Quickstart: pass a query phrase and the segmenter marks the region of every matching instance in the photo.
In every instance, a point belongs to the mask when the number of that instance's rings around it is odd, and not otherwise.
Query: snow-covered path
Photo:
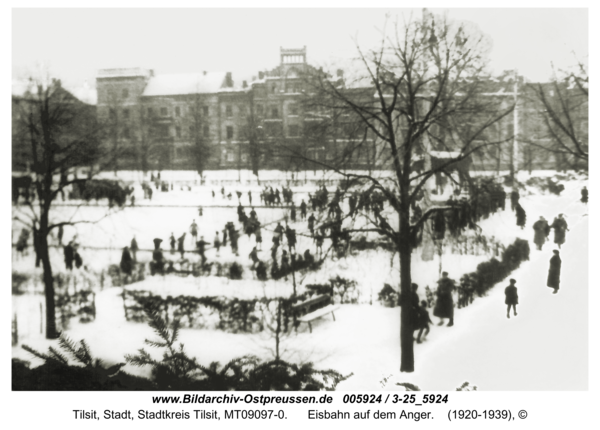
[[[416,353],[418,362],[415,373],[398,375],[394,381],[411,382],[426,390],[453,390],[466,380],[481,390],[588,390],[588,218],[583,205],[573,204],[562,208],[569,217],[570,231],[561,251],[562,266],[560,291],[555,296],[546,285],[548,267],[554,244],[546,244],[542,252],[532,249],[531,261],[523,265],[510,276],[516,279],[519,295],[518,316],[507,319],[504,301],[504,288],[495,287],[485,299],[477,299],[478,305],[461,310],[456,325],[451,329],[434,327],[431,331],[444,330],[444,335]]]

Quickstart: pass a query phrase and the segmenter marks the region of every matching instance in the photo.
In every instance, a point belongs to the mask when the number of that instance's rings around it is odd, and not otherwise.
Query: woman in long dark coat
[[[453,326],[454,305],[452,295],[452,291],[454,288],[454,281],[448,277],[448,273],[443,271],[442,277],[438,282],[438,287],[436,291],[437,298],[433,313],[436,316],[440,318],[440,323],[437,325],[443,325],[443,318],[449,318],[449,322],[446,326]]]
[[[554,230],[554,243],[558,245],[560,250],[562,244],[564,244],[565,240],[566,231],[568,230],[568,226],[565,219],[563,218],[563,214],[559,214],[559,216],[555,219],[550,227]]]
[[[553,250],[554,255],[550,260],[550,265],[549,269],[547,282],[547,286],[554,289],[554,294],[558,293],[560,281],[561,261],[558,250]]]
[[[132,272],[132,258],[130,253],[128,247],[124,247],[123,250],[121,259],[120,264],[121,271],[127,276],[131,276]]]
[[[526,213],[525,211],[519,203],[517,203],[515,207],[516,217],[516,224],[523,229],[526,223]]]

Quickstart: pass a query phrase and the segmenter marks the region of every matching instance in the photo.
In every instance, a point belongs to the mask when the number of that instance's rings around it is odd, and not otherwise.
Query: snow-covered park
[[[482,390],[586,390],[588,378],[588,207],[580,201],[580,189],[588,182],[583,177],[561,182],[566,188],[560,195],[544,194],[532,187],[522,191],[520,203],[528,214],[524,230],[517,226],[510,205],[479,223],[485,236],[506,247],[517,238],[533,241],[532,224],[542,215],[549,221],[562,212],[570,227],[561,250],[562,266],[561,290],[555,295],[545,286],[553,244],[548,242],[540,252],[531,242],[531,258],[509,276],[516,279],[519,295],[518,316],[507,319],[504,292],[508,279],[495,286],[485,297],[476,297],[472,305],[455,310],[454,327],[438,326],[436,317],[426,341],[415,345],[415,373],[400,373],[399,325],[400,307],[385,307],[376,299],[385,282],[397,289],[399,282],[398,255],[380,248],[353,252],[339,258],[326,258],[318,270],[297,272],[294,277],[299,293],[309,284],[325,284],[337,276],[357,282],[358,298],[354,304],[341,304],[334,321],[330,314],[313,322],[312,332],[304,325],[282,337],[281,358],[294,363],[313,362],[317,369],[333,369],[353,376],[340,384],[337,390],[404,390],[396,382],[410,382],[425,390],[453,390],[466,380]],[[76,201],[59,201],[53,213],[56,220],[90,221],[65,228],[63,244],[77,236],[84,267],[74,270],[74,277],[95,279],[111,265],[119,264],[122,248],[129,245],[134,235],[139,245],[138,262],[150,262],[154,238],[162,238],[166,258],[176,261],[180,255],[169,251],[168,237],[187,233],[185,248],[188,259],[198,261],[189,230],[194,219],[205,241],[212,243],[216,231],[222,231],[227,221],[239,225],[236,210],[239,203],[250,211],[248,192],[252,194],[257,216],[263,226],[263,244],[258,258],[269,261],[272,234],[277,223],[288,221],[298,234],[297,252],[316,251],[314,241],[298,209],[297,222],[291,222],[288,207],[262,208],[258,193],[270,180],[276,187],[291,177],[265,174],[260,185],[251,181],[247,171],[238,185],[238,173],[209,172],[202,186],[193,172],[163,172],[163,178],[175,184],[171,192],[155,192],[152,200],[144,199],[137,174],[123,174],[121,178],[135,185],[136,205],[109,210],[106,201],[82,205]],[[122,289],[140,290],[163,296],[230,297],[240,298],[289,297],[292,292],[292,278],[262,281],[255,279],[249,254],[256,244],[254,236],[241,235],[238,256],[228,246],[218,250],[208,247],[207,260],[224,263],[238,262],[244,269],[242,280],[231,280],[221,276],[154,276],[126,286],[111,286],[108,276],[104,285],[95,285],[96,320],[84,324],[73,319],[65,333],[73,340],[85,339],[94,355],[110,363],[124,362],[124,355],[134,353],[154,334],[147,324],[126,320],[123,308]],[[205,364],[215,361],[224,362],[250,353],[264,359],[273,358],[274,344],[272,332],[230,333],[216,329],[181,329],[180,339],[189,354]],[[42,352],[57,342],[44,339],[42,316],[44,304],[41,282],[33,277],[27,286],[28,292],[12,297],[19,333],[18,344],[12,347],[12,355],[36,365],[42,363],[21,348],[24,343]],[[457,281],[462,275],[474,271],[478,264],[495,256],[492,249],[473,255],[453,254],[449,242],[441,256],[425,257],[420,246],[413,253],[412,280],[420,286],[419,294],[424,298],[424,286],[434,288],[442,270]],[[292,186],[296,208],[316,190],[317,175],[312,173],[294,178]],[[12,273],[42,273],[34,267],[35,258],[31,249],[27,256],[13,254]],[[66,273],[61,246],[51,248],[53,273]],[[150,369],[125,365],[124,372],[149,377]],[[23,226],[13,220],[13,243]],[[221,196],[221,186],[234,195],[231,199]],[[533,177],[556,174],[552,172],[533,172]],[[13,207],[14,217],[27,208]],[[530,176],[522,172],[519,180],[523,182]],[[235,192],[243,192],[239,202]]]

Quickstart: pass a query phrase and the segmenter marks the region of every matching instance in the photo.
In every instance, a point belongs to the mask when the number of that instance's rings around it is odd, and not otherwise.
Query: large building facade
[[[96,84],[98,117],[107,124],[107,145],[112,145],[119,154],[115,169],[157,170],[172,169],[208,170],[225,169],[267,169],[294,170],[317,169],[333,165],[354,169],[371,169],[386,168],[386,159],[376,139],[347,113],[337,117],[322,112],[306,101],[311,89],[307,87],[306,75],[320,72],[308,64],[306,47],[299,49],[280,49],[280,65],[269,71],[262,71],[248,81],[235,82],[231,73],[204,72],[193,74],[155,75],[151,69],[105,69],[98,72]],[[488,97],[496,100],[500,110],[517,103],[514,112],[486,129],[480,139],[498,143],[473,155],[473,170],[509,170],[510,164],[522,169],[556,168],[565,160],[549,151],[540,150],[543,143],[547,147],[548,134],[544,132],[543,109],[528,92],[528,87],[522,78],[508,71],[498,78],[490,79]],[[587,107],[578,127],[587,128]]]
[[[225,169],[268,169],[297,170],[321,168],[341,153],[350,136],[345,134],[332,135],[322,123],[332,120],[321,116],[305,103],[307,91],[305,76],[316,70],[307,63],[306,47],[299,49],[280,49],[280,66],[270,71],[261,71],[250,81],[234,82],[232,73],[211,73],[155,75],[153,71],[139,68],[127,69],[105,69],[98,72],[96,84],[98,99],[97,109],[99,118],[106,124],[108,130],[106,143],[122,155],[116,160],[118,169],[160,170],[165,169],[197,169],[200,164],[204,170]],[[369,160],[367,152],[354,154],[348,166],[360,167],[370,163],[375,167],[377,161]]]

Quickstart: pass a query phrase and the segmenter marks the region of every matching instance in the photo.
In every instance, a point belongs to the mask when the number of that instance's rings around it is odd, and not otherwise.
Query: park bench
[[[331,304],[331,297],[326,294],[314,296],[302,302],[292,305],[293,312],[303,314],[297,319],[298,323],[307,322],[309,326],[310,333],[312,333],[312,327],[311,323],[312,321],[325,315],[331,312],[334,322],[335,318],[334,311],[338,309],[339,305]]]

